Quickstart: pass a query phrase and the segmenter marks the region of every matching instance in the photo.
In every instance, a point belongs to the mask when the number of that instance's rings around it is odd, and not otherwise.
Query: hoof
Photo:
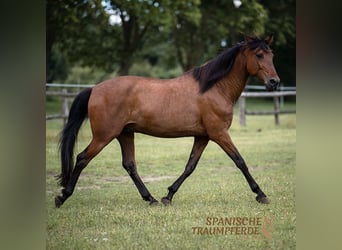
[[[150,201],[149,205],[152,206],[158,206],[159,204],[160,203],[156,200],[151,200],[153,201]]]
[[[63,203],[63,201],[62,201],[60,196],[56,196],[55,199],[55,204],[56,208],[59,208]]]
[[[265,204],[269,204],[270,203],[266,196],[260,196],[262,197],[257,196],[256,199],[259,203]]]
[[[170,201],[167,197],[163,197],[161,201],[162,201],[162,203],[166,206],[171,205],[171,199]]]

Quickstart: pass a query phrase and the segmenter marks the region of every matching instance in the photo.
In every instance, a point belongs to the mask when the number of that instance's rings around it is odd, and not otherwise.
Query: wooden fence
[[[238,102],[239,104],[239,117],[240,125],[242,126],[246,126],[246,115],[274,115],[275,119],[275,124],[279,126],[279,114],[297,113],[296,112],[295,110],[280,110],[280,98],[286,96],[296,96],[296,91],[277,91],[275,92],[243,92],[240,97]],[[247,111],[246,104],[246,98],[251,98],[250,97],[258,98],[273,97],[274,109],[273,111]]]
[[[61,97],[62,99],[61,113],[57,114],[46,114],[46,120],[61,119],[63,119],[65,125],[69,114],[69,99],[71,99],[75,98],[79,91],[85,88],[90,87],[94,87],[95,85],[74,84],[65,84],[51,83],[47,83],[46,86],[48,88],[63,88],[59,91],[55,91],[47,90],[46,92],[46,96],[54,96]],[[74,91],[70,92],[68,92],[67,88],[70,89],[75,89]]]
[[[288,90],[290,89],[295,89],[295,87],[281,87],[280,90],[286,90],[288,91],[262,92],[243,92],[240,97],[238,102],[239,104],[239,110],[240,126],[246,126],[246,115],[274,115],[275,119],[275,124],[279,126],[279,114],[297,113],[295,110],[280,110],[280,105],[283,101],[283,96],[296,96],[296,90]],[[69,103],[68,99],[73,98],[77,95],[79,90],[88,87],[92,87],[95,85],[63,84],[46,84],[47,87],[53,87],[64,88],[60,91],[46,91],[46,96],[57,96],[62,98],[62,105],[60,114],[46,114],[46,120],[59,119],[63,119],[65,124],[68,117],[69,111]],[[246,98],[264,98],[267,97],[273,97],[274,109],[273,111],[247,111],[246,102]],[[245,90],[257,90],[264,89],[264,86],[259,86],[247,85]],[[68,92],[66,88],[77,88],[78,92]]]

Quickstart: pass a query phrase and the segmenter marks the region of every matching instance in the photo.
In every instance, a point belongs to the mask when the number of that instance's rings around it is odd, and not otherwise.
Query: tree
[[[173,20],[175,13],[182,13],[196,22],[199,12],[197,7],[199,4],[199,0],[141,0],[137,1],[123,0],[85,0],[66,1],[56,0],[47,0],[47,60],[51,60],[51,53],[53,46],[57,46],[61,54],[66,56],[69,61],[100,68],[108,72],[113,72],[118,65],[118,75],[127,75],[130,68],[139,55],[139,52],[143,49],[146,38],[151,36],[151,34],[166,34],[174,23]],[[109,24],[109,18],[110,14],[118,17],[120,21],[115,23]],[[160,43],[165,36],[161,35],[156,43]]]
[[[249,33],[253,32],[262,33],[265,22],[267,19],[267,14],[263,6],[254,0],[243,4],[239,9],[235,8],[232,1],[206,0],[202,0],[200,7],[201,17],[198,23],[194,23],[191,19],[181,13],[176,16],[176,24],[172,32],[179,62],[185,72],[186,71],[216,55],[221,46],[221,42],[232,44],[237,42],[238,36],[242,35],[238,32]]]
[[[118,55],[117,60],[120,66],[119,71],[119,75],[124,75],[128,74],[130,68],[135,60],[138,53],[143,47],[147,37],[153,36],[153,34],[159,34],[164,33],[172,27],[174,16],[178,13],[182,13],[194,22],[198,19],[199,12],[196,6],[199,4],[199,0],[163,0],[159,1],[155,0],[144,1],[110,0],[108,3],[112,12],[116,15],[120,17],[120,21],[114,28],[120,36],[116,45],[120,47],[117,48]],[[161,34],[158,43],[162,42],[163,37]]]
[[[278,1],[266,0],[262,0],[261,2],[265,7],[268,13],[269,17],[268,21],[265,25],[265,29],[269,32],[274,33],[276,39],[273,48],[276,56],[275,59],[275,63],[277,70],[282,82],[286,85],[295,85],[296,79],[296,30],[295,26],[296,6],[295,0],[282,0]]]
[[[191,69],[191,68],[212,58],[225,46],[231,46],[244,37],[240,33],[263,35],[271,33],[275,35],[275,42],[272,47],[276,53],[275,62],[279,74],[283,83],[292,85],[295,81],[295,0],[283,0],[279,1],[265,0],[261,1],[251,0],[243,0],[240,8],[235,8],[232,1],[208,0],[202,0],[200,5],[201,17],[198,26],[180,14],[176,16],[176,23],[172,32],[172,36],[178,60],[184,71]]]
[[[87,42],[94,42],[94,38],[98,34],[100,30],[108,24],[108,15],[104,10],[100,0],[89,0],[85,1],[77,0],[73,1],[69,0],[47,0],[46,11],[46,58],[48,67],[47,68],[47,77],[52,68],[48,66],[54,65],[50,62],[53,60],[53,49],[55,54],[59,52],[59,56],[66,56],[72,61],[82,61],[82,59],[87,58],[87,54],[80,55],[78,52],[82,51],[82,52],[91,50],[91,45]],[[59,49],[54,50],[54,46],[58,47]],[[53,79],[52,74],[49,77]],[[83,49],[85,47],[88,49]]]
[[[275,33],[275,53],[285,58],[277,68],[285,75],[293,80],[294,68],[295,30],[294,26],[295,8],[294,0],[271,1],[243,0],[240,8],[234,8],[233,1],[211,0],[75,0],[47,0],[47,51],[48,69],[52,78],[59,74],[65,76],[65,69],[56,70],[57,65],[67,65],[62,61],[100,69],[108,73],[116,72],[120,75],[127,75],[133,63],[145,57],[153,66],[160,62],[167,66],[174,65],[175,57],[184,72],[210,59],[226,46],[231,46],[243,38],[242,33],[251,34],[255,33],[259,35],[271,32]],[[116,22],[110,22],[110,17],[116,17]]]

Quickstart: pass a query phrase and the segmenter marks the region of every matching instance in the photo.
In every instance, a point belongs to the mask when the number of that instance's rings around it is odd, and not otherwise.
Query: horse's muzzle
[[[275,79],[277,78],[272,78],[265,83],[266,88],[266,90],[271,91],[272,91],[276,90],[280,82],[280,79],[279,78]]]

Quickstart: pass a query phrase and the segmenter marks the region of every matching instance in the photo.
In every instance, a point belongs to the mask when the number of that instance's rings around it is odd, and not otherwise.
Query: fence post
[[[239,116],[240,124],[241,126],[245,126],[246,124],[245,114],[246,112],[246,98],[244,96],[240,96],[239,101]]]
[[[280,96],[280,107],[283,107],[284,105],[284,96]],[[284,89],[283,83],[280,83],[280,91],[283,91]]]
[[[278,125],[279,125],[279,111],[280,113],[279,106],[279,97],[275,96],[273,97],[274,101],[274,108],[275,124]]]
[[[69,115],[68,100],[67,96],[64,96],[62,104],[62,112],[64,125],[66,124],[68,115]],[[67,92],[67,90],[66,89],[62,89],[63,94],[66,94]]]

